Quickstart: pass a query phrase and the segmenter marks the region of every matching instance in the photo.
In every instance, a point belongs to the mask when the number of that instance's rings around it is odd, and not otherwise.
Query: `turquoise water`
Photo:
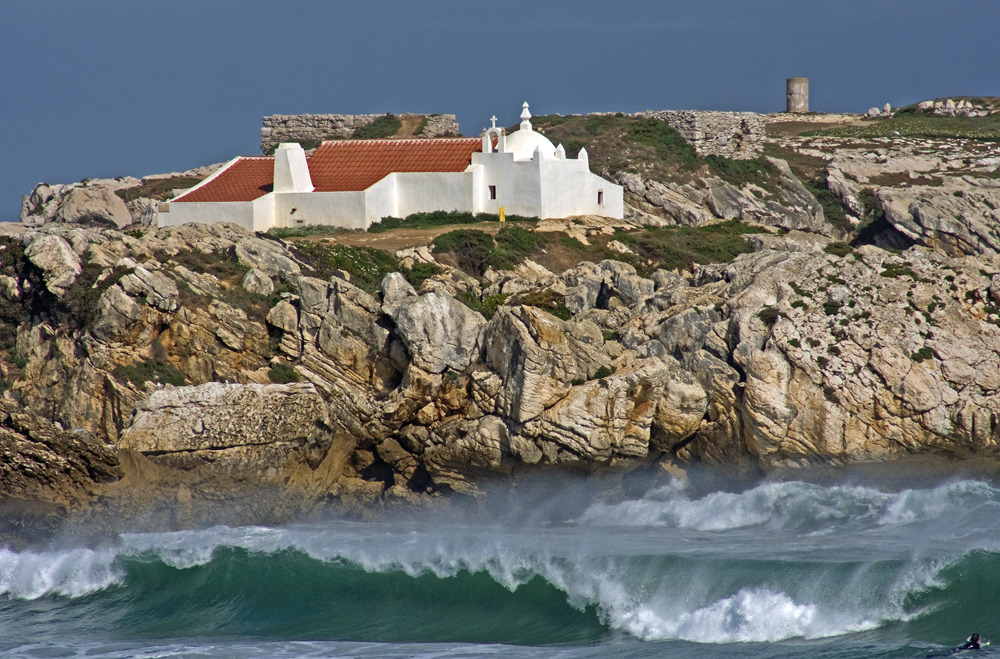
[[[607,500],[579,489],[551,489],[536,496],[499,496],[473,509],[410,512],[382,522],[328,521],[274,528],[221,526],[187,531],[121,533],[114,542],[88,547],[59,545],[23,551],[0,549],[0,655],[7,657],[605,657],[922,657],[961,643],[972,631],[1000,638],[997,598],[1000,588],[1000,488],[981,480],[956,480],[917,487],[891,489],[856,483],[765,482],[741,491],[696,491],[677,480],[631,500]]]

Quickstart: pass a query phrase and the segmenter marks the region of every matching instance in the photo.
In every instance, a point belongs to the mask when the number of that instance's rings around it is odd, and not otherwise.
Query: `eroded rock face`
[[[246,476],[253,474],[265,481],[298,454],[303,452],[317,465],[329,445],[326,405],[312,384],[227,384],[214,382],[198,386],[158,389],[139,405],[134,419],[119,441],[119,446],[143,453],[157,463],[186,468],[212,464],[226,471]]]
[[[632,172],[619,173],[617,179],[626,191],[626,201],[638,220],[645,224],[697,226],[722,219],[755,222],[791,230],[803,230],[836,237],[843,233],[842,229],[832,226],[825,217],[821,206],[815,197],[797,178],[784,160],[769,158],[769,162],[777,169],[775,185],[767,190],[749,185],[739,188],[718,178],[706,177],[684,184],[646,180]]]
[[[67,432],[19,407],[10,401],[0,399],[0,501],[9,498],[44,501],[62,506],[77,507],[98,492],[100,485],[116,481],[122,476],[114,447],[100,442],[84,432]]]
[[[480,479],[526,467],[589,470],[630,461],[696,461],[729,469],[767,469],[788,465],[882,460],[909,453],[935,451],[980,453],[995,450],[1000,406],[999,262],[988,256],[958,259],[917,247],[898,255],[868,246],[842,258],[824,252],[828,240],[814,233],[755,236],[756,250],[728,264],[698,267],[688,277],[660,270],[646,277],[622,262],[582,263],[559,274],[528,265],[515,272],[492,273],[481,282],[447,269],[415,290],[400,273],[388,276],[374,295],[337,276],[329,280],[281,271],[296,287],[275,303],[248,289],[272,276],[252,271],[223,280],[163,256],[173,253],[193,267],[195,253],[211,259],[266,253],[273,263],[298,262],[280,243],[260,240],[233,226],[158,229],[140,242],[110,232],[45,230],[75,254],[99,255],[106,275],[91,322],[81,326],[25,323],[18,332],[16,352],[25,367],[13,373],[12,391],[26,408],[106,440],[176,473],[221,474],[246,482],[285,483],[310,497],[406,498],[450,491],[475,493]],[[508,295],[489,321],[455,298]],[[564,299],[567,321],[524,301],[529,299]],[[11,276],[8,301],[31,294],[30,281]]]

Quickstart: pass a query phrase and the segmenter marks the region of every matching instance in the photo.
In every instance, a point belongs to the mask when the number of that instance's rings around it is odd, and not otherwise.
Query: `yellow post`
[[[505,211],[504,207],[499,207],[499,220],[500,224],[505,222]]]

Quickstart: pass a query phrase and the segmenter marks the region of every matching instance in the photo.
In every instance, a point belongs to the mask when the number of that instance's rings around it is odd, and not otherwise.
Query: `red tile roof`
[[[315,191],[363,191],[392,172],[462,172],[471,163],[471,154],[481,150],[481,140],[477,138],[441,138],[437,139],[403,139],[327,141],[320,145],[307,161]],[[175,202],[220,202],[251,201],[271,191],[273,186],[273,157],[241,157],[216,177],[194,191],[177,198]]]
[[[392,172],[460,172],[465,170],[471,161],[471,154],[481,150],[482,141],[478,138],[442,138],[438,139],[402,139],[326,141],[318,148],[309,160],[309,168],[316,191],[363,191]]]
[[[251,201],[264,195],[271,191],[273,186],[273,157],[241,157],[231,165],[201,187],[174,200],[178,202],[220,202]]]

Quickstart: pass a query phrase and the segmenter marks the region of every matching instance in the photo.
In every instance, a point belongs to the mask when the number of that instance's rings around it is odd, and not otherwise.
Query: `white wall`
[[[392,175],[396,181],[397,197],[398,201],[395,216],[404,217],[413,213],[437,210],[448,211],[463,211],[474,212],[476,208],[473,197],[474,172],[469,171],[464,172],[430,173],[397,173]]]
[[[574,215],[597,215],[620,219],[624,216],[623,188],[591,173],[586,160],[543,160],[541,164],[542,196],[540,217],[548,218],[563,217]],[[603,191],[603,204],[598,203],[598,191]]]
[[[364,191],[364,209],[363,216],[365,221],[364,228],[374,223],[380,221],[382,217],[399,215],[398,210],[397,179],[395,174],[390,174],[374,184]]]
[[[274,227],[291,227],[303,225],[329,225],[340,226],[351,229],[363,229],[367,227],[365,223],[365,192],[313,192],[309,193],[288,193],[269,195],[274,197]]]
[[[514,153],[498,153],[473,153],[473,165],[481,164],[483,169],[480,188],[481,210],[488,213],[498,213],[499,207],[504,206],[506,213],[528,216],[540,216],[542,208],[539,187],[540,175],[537,161],[514,161]],[[495,185],[497,197],[494,201],[490,199],[489,190],[490,185]]]
[[[193,222],[198,222],[204,224],[212,224],[226,222],[239,225],[251,231],[257,230],[254,225],[254,202],[170,202],[168,211],[158,211],[158,226],[173,226]]]
[[[477,185],[476,196],[479,206],[478,211],[496,213],[501,205],[507,213],[546,218],[558,218],[576,215],[591,214],[621,219],[624,215],[623,188],[591,173],[587,159],[546,159],[537,157],[529,161],[515,161],[513,153],[475,153],[473,163],[482,165],[481,183]],[[496,185],[498,199],[490,200],[489,185]],[[598,191],[603,191],[603,204],[598,204]]]

